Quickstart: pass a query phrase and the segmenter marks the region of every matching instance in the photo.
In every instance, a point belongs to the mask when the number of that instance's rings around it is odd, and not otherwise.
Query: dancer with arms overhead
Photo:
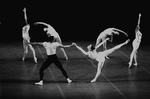
[[[23,9],[25,21],[26,25],[22,28],[22,33],[23,41],[23,45],[24,51],[22,59],[24,61],[26,56],[28,52],[28,48],[32,51],[35,63],[37,63],[37,59],[35,53],[35,51],[31,44],[29,44],[30,42],[29,32],[30,26],[27,21],[26,8]]]
[[[137,60],[137,52],[139,48],[141,41],[142,37],[142,33],[140,31],[140,25],[139,27],[140,23],[141,14],[139,14],[138,23],[137,27],[136,25],[135,34],[135,38],[132,43],[133,49],[130,56],[129,69],[131,66],[134,58],[135,63],[134,64],[136,67],[138,65]]]

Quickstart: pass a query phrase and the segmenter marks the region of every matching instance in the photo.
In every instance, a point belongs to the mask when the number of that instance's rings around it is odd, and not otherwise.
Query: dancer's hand
[[[110,40],[110,38],[106,38],[106,40]]]
[[[119,32],[115,31],[113,31],[114,34],[119,35]]]
[[[72,43],[73,46],[77,46],[76,43]]]
[[[26,8],[24,8],[23,11],[26,12]]]
[[[39,22],[35,22],[34,25],[37,25],[38,23]]]

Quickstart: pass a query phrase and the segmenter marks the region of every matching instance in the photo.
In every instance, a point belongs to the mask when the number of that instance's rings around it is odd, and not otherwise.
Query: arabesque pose
[[[74,44],[82,53],[90,58],[95,60],[98,61],[97,73],[96,74],[94,78],[91,82],[95,82],[99,76],[101,72],[101,70],[103,66],[105,61],[105,57],[113,52],[121,47],[129,42],[129,40],[127,40],[123,43],[116,46],[110,49],[100,52],[95,51],[98,49],[96,48],[98,48],[106,42],[108,42],[106,41],[110,39],[108,38],[107,37],[104,41],[97,45],[96,46],[90,45],[87,47],[88,51],[87,52],[82,49],[82,48],[75,44]]]

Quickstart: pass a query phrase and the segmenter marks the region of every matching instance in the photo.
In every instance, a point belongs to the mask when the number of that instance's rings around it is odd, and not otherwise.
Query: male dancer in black
[[[56,54],[56,49],[59,47],[64,47],[62,48],[66,47],[70,47],[74,44],[70,45],[63,45],[57,42],[54,42],[54,36],[50,36],[48,39],[49,41],[41,43],[30,43],[33,44],[39,44],[44,46],[46,50],[47,56],[48,57],[41,67],[39,71],[40,75],[40,81],[38,83],[34,83],[38,85],[43,85],[44,70],[48,68],[50,64],[51,65],[53,63],[61,70],[63,74],[66,78],[68,82],[69,83],[73,82],[68,78],[68,76],[66,72],[63,68],[62,65],[58,59],[58,58]]]

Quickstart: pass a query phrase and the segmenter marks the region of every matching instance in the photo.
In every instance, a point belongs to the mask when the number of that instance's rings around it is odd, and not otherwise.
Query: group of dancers
[[[24,61],[26,56],[28,52],[28,47],[32,51],[35,63],[37,63],[37,60],[34,49],[32,46],[32,44],[39,44],[43,46],[44,46],[45,49],[47,54],[47,58],[45,62],[42,65],[39,71],[40,79],[40,81],[34,84],[41,85],[43,85],[44,70],[46,69],[53,63],[60,69],[62,73],[66,78],[69,84],[70,82],[71,84],[72,80],[70,80],[66,72],[63,68],[63,67],[56,54],[56,49],[59,48],[60,48],[63,53],[66,60],[68,60],[68,58],[64,48],[74,46],[79,50],[85,55],[90,58],[96,60],[98,63],[97,72],[94,78],[90,81],[95,83],[100,74],[103,66],[106,59],[109,59],[108,56],[110,54],[116,50],[127,44],[130,40],[129,39],[122,43],[112,48],[108,49],[107,49],[106,45],[108,40],[112,42],[113,40],[113,34],[115,34],[119,35],[120,32],[126,34],[124,35],[129,36],[125,32],[119,29],[115,28],[108,28],[102,32],[101,32],[96,41],[96,42],[95,46],[91,44],[88,47],[87,45],[87,50],[89,51],[86,51],[81,47],[77,45],[79,44],[73,43],[70,45],[63,45],[61,39],[59,35],[52,26],[46,23],[42,22],[35,22],[36,26],[37,24],[41,24],[46,26],[48,27],[44,28],[44,31],[48,32],[47,33],[48,40],[44,42],[30,42],[29,32],[30,26],[27,21],[26,8],[24,8],[23,11],[26,24],[23,28],[22,34],[23,40],[24,53],[23,56],[22,60]],[[138,23],[135,30],[135,38],[133,41],[132,46],[133,44],[133,49],[130,56],[129,68],[130,68],[133,62],[133,58],[135,62],[134,65],[137,66],[137,51],[140,45],[142,37],[142,33],[140,31],[140,22],[141,14],[139,14]],[[101,51],[97,52],[97,49],[103,45],[104,51]]]

